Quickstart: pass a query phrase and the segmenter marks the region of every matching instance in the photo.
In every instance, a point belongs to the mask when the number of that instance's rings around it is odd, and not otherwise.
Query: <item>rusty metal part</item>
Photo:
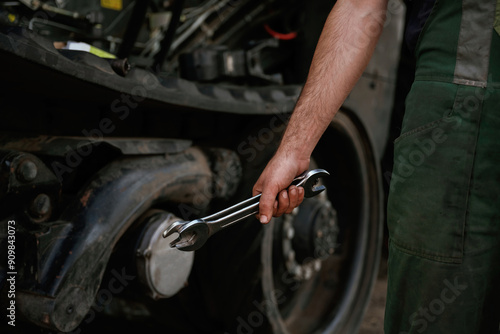
[[[170,243],[171,247],[175,247],[180,250],[187,251],[193,251],[202,247],[211,236],[220,230],[257,213],[259,205],[261,193],[221,211],[206,217],[192,221],[184,222],[178,221],[171,225],[163,234],[165,238],[175,233],[179,235],[175,240]],[[326,189],[324,185],[318,185],[319,178],[329,175],[328,172],[322,169],[314,169],[303,173],[292,181],[291,185],[299,186],[304,188],[304,197],[309,198],[317,195]]]
[[[108,62],[110,63],[111,67],[115,72],[121,76],[126,76],[129,72],[131,68],[131,66],[127,58],[122,58],[124,59],[109,59]]]
[[[212,186],[213,178],[206,155],[197,148],[191,148],[182,153],[158,156],[142,156],[120,159],[109,164],[97,173],[86,188],[82,189],[75,200],[68,205],[57,222],[52,223],[49,232],[35,234],[38,257],[38,268],[36,284],[16,294],[18,310],[23,317],[40,326],[60,331],[71,331],[82,321],[92,305],[114,246],[132,223],[143,213],[155,203],[168,200],[173,203],[193,203],[202,191]]]
[[[239,183],[243,175],[242,167],[238,156],[234,151],[225,149],[216,148],[204,149],[204,151],[208,156],[214,176],[214,182],[213,189],[215,198],[228,199],[236,193]]]
[[[36,178],[38,170],[36,165],[33,161],[29,160],[26,160],[19,164],[17,168],[17,172],[20,179],[25,182],[30,182],[34,180]]]
[[[36,219],[40,219],[47,218],[49,217],[52,210],[52,205],[50,197],[47,194],[41,193],[34,198],[29,208],[29,214]]]
[[[0,151],[0,210],[2,217],[7,216],[17,211],[26,212],[30,215],[26,217],[34,223],[39,223],[48,219],[52,211],[54,203],[60,194],[61,185],[58,179],[44,163],[44,162],[34,155],[29,153],[14,151]]]

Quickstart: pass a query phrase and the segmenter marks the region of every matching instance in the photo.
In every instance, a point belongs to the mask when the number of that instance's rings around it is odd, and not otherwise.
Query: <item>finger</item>
[[[252,189],[252,196],[255,196],[262,193],[262,188],[263,188],[259,178],[259,180],[254,184],[254,185]]]
[[[276,195],[271,192],[263,192],[259,202],[259,214],[258,216],[261,223],[266,224],[270,221],[270,219],[273,215],[276,199]]]
[[[290,186],[288,191],[289,195],[289,205],[285,213],[290,213],[298,206],[299,202],[299,192],[297,187],[293,185],[291,186]]]
[[[278,217],[284,214],[288,210],[289,204],[289,200],[288,191],[285,189],[280,192],[278,196],[278,206],[277,211],[276,209],[273,216]]]
[[[299,194],[298,203],[297,201],[297,206],[298,206],[303,202],[305,195],[305,191],[303,187],[297,187]]]

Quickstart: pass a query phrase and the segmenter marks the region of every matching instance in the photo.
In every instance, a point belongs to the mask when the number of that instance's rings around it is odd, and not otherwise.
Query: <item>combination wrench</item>
[[[178,233],[178,237],[170,243],[170,247],[185,251],[193,251],[202,247],[211,236],[222,229],[227,227],[243,219],[258,213],[261,194],[259,194],[214,214],[198,219],[191,221],[178,221],[171,224],[163,233],[163,237],[166,238],[174,233]],[[319,178],[329,175],[328,172],[322,169],[314,169],[305,172],[293,180],[291,184],[300,187],[304,187],[304,197],[307,198],[315,196],[325,190],[325,186],[318,184]]]

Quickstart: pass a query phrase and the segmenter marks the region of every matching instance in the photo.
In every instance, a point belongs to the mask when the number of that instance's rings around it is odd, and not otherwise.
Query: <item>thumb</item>
[[[274,191],[270,189],[263,189],[263,191],[260,199],[259,208],[259,219],[261,223],[265,224],[269,223],[270,220],[273,215],[274,209],[276,205],[276,198],[279,191]]]

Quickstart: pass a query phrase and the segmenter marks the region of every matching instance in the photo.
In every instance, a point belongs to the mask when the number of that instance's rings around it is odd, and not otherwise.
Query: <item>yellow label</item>
[[[101,0],[101,7],[113,10],[117,10],[118,11],[122,10],[123,4],[122,0]]]
[[[8,14],[8,18],[11,23],[12,23],[16,20],[16,16],[13,14]]]
[[[97,48],[93,46],[90,46],[90,48],[89,52],[93,54],[102,58],[110,58],[115,59],[116,57],[116,56],[105,51]]]

